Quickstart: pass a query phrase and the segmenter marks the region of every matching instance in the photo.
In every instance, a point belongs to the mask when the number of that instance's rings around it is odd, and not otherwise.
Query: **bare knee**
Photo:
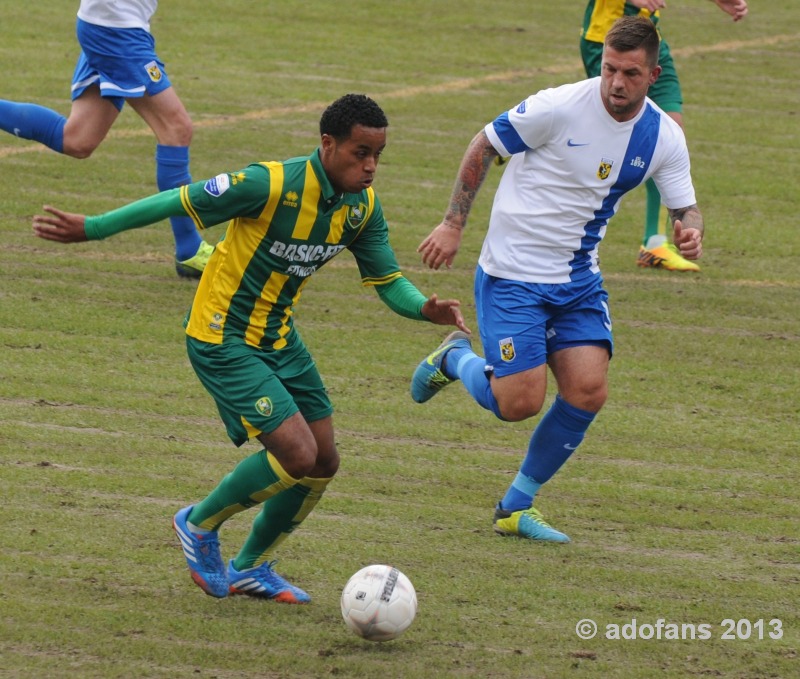
[[[528,419],[538,414],[543,406],[546,390],[546,380],[545,365],[520,373],[502,377],[492,377],[491,384],[492,391],[497,403],[500,414],[504,420],[514,422]]]
[[[561,392],[561,396],[571,405],[575,407],[589,412],[596,413],[600,411],[606,402],[608,395],[608,386],[605,381],[601,384],[591,385],[584,385],[580,390],[573,389],[566,392]]]
[[[193,126],[188,114],[174,116],[168,122],[167,126],[162,130],[156,130],[156,135],[159,143],[164,145],[173,146],[190,146],[193,136]]]
[[[62,150],[63,154],[76,159],[86,159],[90,157],[98,145],[93,143],[79,142],[71,142],[65,137]]]
[[[281,463],[285,471],[295,479],[301,479],[306,477],[317,478],[331,478],[337,473],[340,462],[338,451],[335,446],[320,449],[316,441],[312,440],[304,444],[295,446],[288,456],[283,456]]]
[[[543,404],[543,398],[536,393],[523,395],[517,394],[505,394],[495,395],[500,413],[502,417],[505,421],[516,422],[525,420],[535,416],[540,412]]]
[[[287,474],[295,479],[300,479],[309,475],[317,462],[318,450],[317,443],[308,428],[290,427],[285,423],[274,432],[270,434],[261,434],[257,437],[261,443],[276,459]]]
[[[300,479],[310,475],[316,464],[317,456],[317,447],[312,438],[309,442],[300,442],[288,451],[281,451],[281,454],[277,454],[275,450],[271,451],[277,457],[285,471],[292,477],[296,479]]]
[[[308,475],[313,478],[332,478],[338,471],[340,463],[340,458],[335,445],[329,450],[319,450],[317,458],[314,467]]]

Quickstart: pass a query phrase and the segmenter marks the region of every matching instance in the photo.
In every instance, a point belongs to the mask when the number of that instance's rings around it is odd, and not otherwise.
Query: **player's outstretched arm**
[[[714,0],[716,5],[732,17],[734,22],[740,21],[742,19],[748,14],[748,6],[746,0]]]
[[[499,155],[482,129],[472,140],[462,159],[447,211],[443,220],[419,246],[417,252],[421,253],[423,263],[434,269],[439,269],[443,263],[450,268],[460,245],[461,233],[465,227],[474,200],[494,159]]]
[[[42,208],[50,215],[34,215],[32,224],[34,233],[38,237],[48,240],[64,243],[82,242],[88,240],[85,231],[85,215],[64,212],[53,207],[46,205]]]
[[[104,239],[126,230],[138,228],[159,222],[173,216],[189,216],[181,198],[181,188],[167,190],[139,200],[101,215],[89,216],[64,212],[50,206],[43,206],[48,215],[36,215],[33,219],[33,232],[41,238],[66,243]]]
[[[433,293],[424,304],[421,310],[422,315],[435,324],[446,325],[454,325],[464,332],[471,334],[471,330],[466,326],[460,308],[460,301],[453,299],[439,300],[437,295]]]

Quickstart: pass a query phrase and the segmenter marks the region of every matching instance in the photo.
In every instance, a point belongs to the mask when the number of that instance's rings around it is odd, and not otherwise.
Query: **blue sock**
[[[501,507],[509,512],[530,507],[538,487],[550,479],[566,461],[580,444],[596,414],[573,406],[558,395],[546,414],[542,417],[531,438],[526,456],[522,463],[519,474],[501,501]]]
[[[491,389],[490,379],[485,370],[485,360],[468,349],[455,349],[448,352],[446,365],[448,377],[454,378],[456,376],[451,374],[452,370],[449,366],[455,363],[455,372],[457,376],[461,380],[468,392],[480,406],[493,412],[499,419],[503,419],[500,413],[498,404]]]
[[[158,144],[156,150],[156,174],[158,190],[162,191],[182,186],[191,183],[191,177],[189,169],[189,146],[169,146]],[[175,255],[177,260],[182,261],[193,257],[200,247],[201,237],[190,217],[170,217],[175,244]]]
[[[38,105],[26,103],[19,103],[0,99],[0,129],[21,138],[38,142],[59,153],[63,153],[63,133],[66,117],[50,109]]]
[[[524,474],[520,470],[506,493],[500,503],[500,508],[510,512],[526,509],[532,506],[534,498],[542,484],[535,479]]]

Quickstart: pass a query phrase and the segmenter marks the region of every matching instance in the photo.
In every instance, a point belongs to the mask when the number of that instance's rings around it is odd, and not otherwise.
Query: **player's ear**
[[[651,72],[649,81],[650,85],[654,84],[656,82],[662,71],[662,67],[658,64]]]
[[[323,133],[321,137],[321,146],[324,151],[328,151],[334,148],[336,143],[335,138],[331,135]]]

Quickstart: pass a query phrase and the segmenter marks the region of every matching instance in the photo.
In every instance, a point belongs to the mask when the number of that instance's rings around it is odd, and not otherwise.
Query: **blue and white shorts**
[[[102,96],[111,100],[118,110],[122,109],[125,99],[157,94],[171,86],[163,64],[156,54],[154,37],[147,31],[139,28],[116,29],[95,25],[78,19],[76,30],[78,40],[82,50],[74,71],[71,92],[72,101],[76,99],[91,85],[98,85]]]
[[[612,326],[608,304],[608,295],[603,286],[601,275],[592,275],[583,279],[563,284],[548,284],[530,283],[488,276],[478,265],[474,285],[477,318],[486,361],[486,370],[500,377],[521,372],[546,363],[548,356],[561,349],[574,346],[593,345],[607,347],[610,356],[613,352]]]

